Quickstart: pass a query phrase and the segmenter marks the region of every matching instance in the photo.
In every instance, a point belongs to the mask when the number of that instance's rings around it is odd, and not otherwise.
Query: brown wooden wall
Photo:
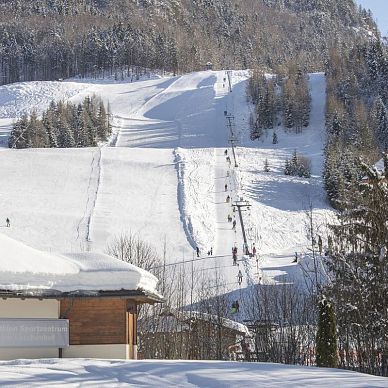
[[[129,300],[116,298],[70,298],[61,300],[60,307],[60,313],[62,318],[70,319],[70,345],[120,344],[136,344],[136,321],[137,317],[136,310],[136,305]]]

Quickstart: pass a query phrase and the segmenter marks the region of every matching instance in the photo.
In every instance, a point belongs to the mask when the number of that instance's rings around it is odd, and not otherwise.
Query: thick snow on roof
[[[80,290],[97,291],[138,290],[156,294],[157,278],[148,272],[128,263],[123,262],[105,254],[88,253],[68,254],[56,254],[39,251],[0,233],[0,289],[13,291],[32,290],[54,290],[62,292],[71,292]]]
[[[219,317],[216,315],[195,311],[185,311],[178,314],[183,319],[187,320],[191,318],[216,323],[220,322],[223,327],[239,332],[245,335],[250,335],[249,329],[243,324],[233,320],[227,318]]]
[[[211,314],[195,311],[173,311],[160,317],[157,327],[153,327],[151,322],[145,320],[141,327],[146,327],[149,331],[158,332],[177,332],[189,330],[188,321],[195,320],[203,321],[215,324],[219,323],[225,328],[236,331],[243,335],[249,336],[250,334],[248,327],[241,323],[230,319]]]

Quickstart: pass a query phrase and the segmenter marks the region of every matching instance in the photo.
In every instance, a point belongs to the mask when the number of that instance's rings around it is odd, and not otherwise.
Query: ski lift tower
[[[233,205],[234,208],[237,208],[239,215],[240,221],[243,237],[244,243],[246,248],[248,248],[248,244],[242,216],[242,211],[249,210],[250,210],[250,203],[242,198],[240,198],[240,199],[234,202]]]
[[[229,92],[232,92],[232,70],[227,70],[226,72],[228,80]]]

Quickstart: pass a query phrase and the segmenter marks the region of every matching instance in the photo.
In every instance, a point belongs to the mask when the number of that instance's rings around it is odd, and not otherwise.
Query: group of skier
[[[209,251],[208,249],[207,255],[209,256],[213,256],[213,247],[211,247]],[[197,257],[200,257],[200,249],[197,245],[196,249],[196,253]]]
[[[238,250],[236,246],[235,246],[233,247],[232,248],[232,252],[233,266],[238,266],[237,259],[237,254]],[[234,215],[233,217],[229,214],[228,215],[227,220],[232,223],[232,230],[236,231],[236,220]],[[240,269],[239,270],[237,276],[237,280],[240,287],[243,279],[243,275]],[[228,155],[228,151],[229,150],[225,149],[224,154],[226,157],[226,161],[228,164],[230,169],[231,162],[231,160]],[[235,302],[233,302],[232,306],[232,310],[236,310],[237,313],[239,308],[238,301]],[[230,203],[231,199],[230,195],[228,194],[226,198],[226,203]],[[228,191],[228,185],[226,182],[224,186],[225,192]],[[229,172],[229,168],[227,171],[227,177],[231,176],[230,175]],[[244,253],[248,254],[247,250],[243,249]]]
[[[256,257],[256,248],[254,243],[250,250],[244,243],[242,250],[242,254],[252,257]],[[238,260],[238,248],[234,245],[232,248],[232,252],[233,266],[239,267]],[[237,225],[236,219],[234,215],[228,214],[227,221],[232,224],[232,230],[236,230],[236,223]],[[243,281],[243,274],[240,268],[238,268],[237,278],[237,282],[240,287]],[[239,305],[238,301],[232,302],[232,312],[239,312]],[[225,149],[224,153],[226,160],[230,168],[231,161],[228,155],[228,151],[229,150]],[[230,195],[231,194],[227,194],[226,199],[226,203],[230,203],[232,199]],[[211,247],[207,252],[208,256],[213,256],[213,248]],[[225,182],[224,187],[225,192],[227,192],[229,188],[228,182]],[[197,257],[200,257],[200,250],[198,246],[196,249]],[[230,174],[229,168],[227,171],[227,178]]]

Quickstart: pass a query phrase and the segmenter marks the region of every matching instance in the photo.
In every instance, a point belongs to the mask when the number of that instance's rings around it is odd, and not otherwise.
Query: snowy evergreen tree
[[[334,308],[328,300],[322,299],[319,303],[319,317],[317,334],[316,339],[316,362],[318,367],[326,367],[335,368],[338,366],[337,347],[337,343],[336,322]]]
[[[52,102],[46,112],[42,112],[42,119],[38,118],[36,112],[32,112],[30,117],[24,116],[14,124],[9,141],[9,148],[48,147],[60,147],[64,148],[79,147],[96,146],[98,141],[106,141],[111,132],[109,117],[103,104],[99,99],[87,97],[83,103],[77,106],[70,103],[58,102],[59,103]]]
[[[263,167],[264,172],[270,172],[270,169],[268,160],[266,157],[264,164],[264,169]]]
[[[385,155],[385,172],[381,174],[373,168],[369,168],[363,163],[362,167],[365,178],[358,185],[351,198],[347,201],[346,206],[339,214],[339,222],[332,226],[332,248],[326,261],[331,279],[326,288],[325,292],[335,305],[340,346],[345,352],[345,359],[354,351],[358,354],[357,369],[372,373],[382,373],[381,353],[388,354],[387,344],[388,310],[381,306],[388,306],[388,258],[387,254],[388,238],[388,212],[386,204],[388,197],[388,157]]]
[[[298,155],[295,149],[294,151],[291,160],[286,159],[284,170],[284,174],[287,175],[297,176],[306,178],[310,178],[311,174],[311,161],[306,157],[302,155]]]
[[[376,137],[380,148],[383,151],[388,151],[388,115],[386,107],[382,100],[380,96],[376,99],[372,111],[372,120],[373,120]]]
[[[273,135],[272,143],[274,144],[278,144],[278,137],[276,132],[274,132]]]
[[[288,77],[283,83],[283,107],[284,125],[288,128],[294,128],[297,133],[301,132],[303,127],[307,127],[309,125],[311,98],[306,77],[298,66],[291,64],[288,70]]]
[[[11,131],[8,143],[10,149],[11,148],[26,148],[30,146],[29,142],[28,133],[28,119],[27,115],[23,115],[18,121],[14,123]]]
[[[42,116],[42,123],[45,130],[47,134],[48,139],[47,140],[47,146],[51,148],[55,148],[58,147],[57,139],[57,135],[53,125],[52,118],[50,114],[50,110],[47,110],[49,111],[43,113]]]

